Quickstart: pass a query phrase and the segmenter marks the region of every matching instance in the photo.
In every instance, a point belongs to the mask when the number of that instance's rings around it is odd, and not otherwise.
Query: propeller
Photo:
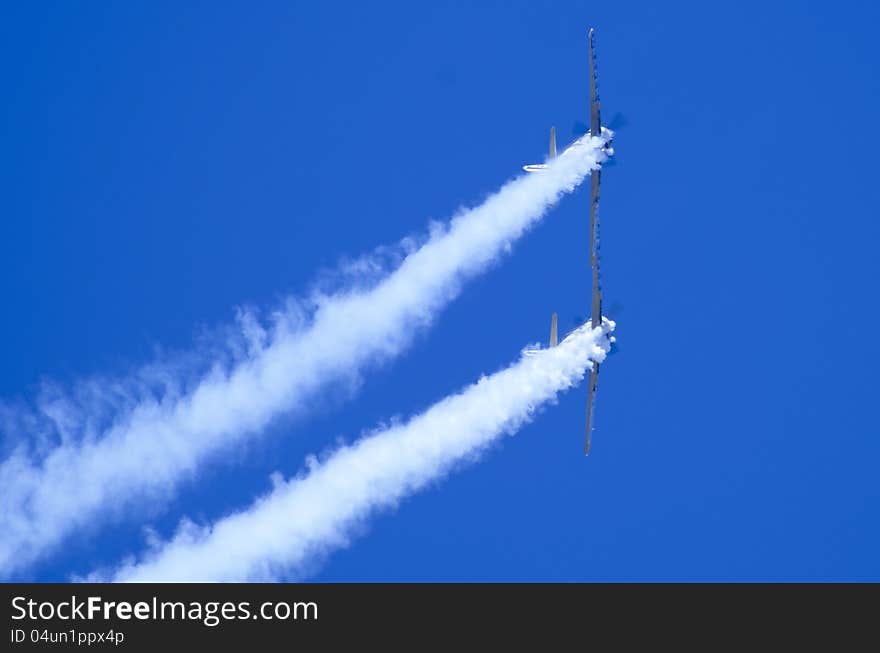
[[[629,122],[626,116],[622,113],[618,112],[619,113],[614,114],[608,124],[608,128],[615,132],[627,126]]]
[[[627,118],[623,113],[618,112],[613,115],[607,126],[611,130],[616,132],[630,124]],[[589,126],[582,121],[574,121],[572,128],[572,134],[576,137],[583,136],[589,132]]]
[[[614,317],[618,317],[624,312],[624,308],[622,302],[615,300],[610,303],[609,311],[609,315]]]
[[[613,300],[608,307],[607,312],[603,309],[603,315],[615,319],[621,315],[624,311],[624,306],[619,300]],[[572,316],[572,323],[574,327],[580,326],[590,319],[589,315],[585,316],[581,314],[577,313]]]

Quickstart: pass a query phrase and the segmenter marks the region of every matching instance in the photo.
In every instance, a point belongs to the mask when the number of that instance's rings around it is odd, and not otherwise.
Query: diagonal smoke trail
[[[448,472],[454,464],[474,455],[502,434],[513,432],[541,406],[581,380],[592,361],[602,362],[608,349],[613,322],[607,321],[600,327],[582,326],[556,347],[525,355],[516,363],[443,400],[405,424],[386,429],[339,450],[306,475],[284,482],[244,511],[229,516],[203,530],[191,525],[182,527],[178,535],[146,556],[140,563],[127,563],[115,572],[115,581],[172,582],[264,581],[290,577],[314,559],[347,542],[352,528],[378,509],[392,505]]]
[[[19,447],[0,466],[0,575],[20,568],[47,554],[71,533],[119,517],[139,501],[156,503],[165,498],[182,479],[210,457],[260,432],[274,417],[305,409],[318,390],[329,382],[350,379],[371,364],[393,357],[406,347],[416,329],[430,323],[438,311],[455,296],[461,283],[485,269],[552,206],[605,160],[604,139],[585,136],[569,154],[555,159],[542,174],[522,176],[508,183],[480,205],[455,216],[445,229],[436,229],[422,246],[408,254],[394,271],[369,288],[350,289],[318,299],[308,323],[295,327],[282,318],[270,337],[257,326],[245,324],[245,333],[254,332],[252,351],[230,367],[218,364],[188,392],[138,396],[119,415],[110,410],[110,425],[96,430],[94,425],[116,387],[100,387],[92,393],[99,399],[80,409],[75,419],[66,410],[46,411],[45,419],[54,423],[54,434],[61,442],[39,457]]]

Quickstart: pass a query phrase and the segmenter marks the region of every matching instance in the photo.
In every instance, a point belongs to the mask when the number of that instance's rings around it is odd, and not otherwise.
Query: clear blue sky
[[[530,1],[479,3],[26,3],[2,9],[0,43],[2,203],[0,207],[0,398],[32,399],[42,378],[65,384],[95,374],[123,374],[152,359],[156,348],[191,350],[202,329],[230,322],[237,304],[273,307],[282,296],[306,290],[321,269],[422,230],[430,218],[446,218],[462,203],[474,203],[545,151],[548,127],[556,124],[563,141],[586,112],[586,28],[596,25],[604,116],[626,116],[615,143],[619,161],[603,177],[603,265],[607,314],[618,322],[619,353],[603,367],[592,456],[581,456],[585,397],[581,387],[474,465],[375,519],[350,547],[329,557],[313,580],[880,580],[880,430],[877,425],[878,223],[878,11],[856,2],[619,3]],[[471,285],[407,355],[369,376],[357,400],[329,404],[307,419],[287,424],[184,486],[167,511],[72,538],[62,552],[27,572],[25,578],[57,581],[140,550],[144,522],[169,535],[182,514],[210,521],[266,490],[269,471],[296,472],[307,454],[395,415],[409,415],[514,358],[521,345],[545,337],[551,311],[558,310],[565,329],[588,313],[584,191],[567,199],[497,267]]]

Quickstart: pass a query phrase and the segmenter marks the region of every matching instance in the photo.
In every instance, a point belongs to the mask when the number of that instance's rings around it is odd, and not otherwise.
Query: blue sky
[[[44,378],[65,384],[94,375],[123,375],[164,351],[192,351],[203,331],[231,322],[237,305],[271,308],[287,295],[304,292],[323,270],[406,236],[479,200],[545,151],[548,127],[555,124],[563,141],[586,112],[586,27],[598,28],[599,79],[606,121],[619,112],[626,120],[615,141],[618,163],[603,176],[602,225],[606,313],[617,321],[620,350],[603,368],[591,457],[581,455],[585,397],[581,387],[468,468],[371,521],[351,546],[330,556],[310,578],[317,581],[524,580],[877,580],[880,576],[880,490],[875,476],[880,445],[872,401],[879,348],[872,334],[877,318],[877,150],[876,11],[854,3],[679,3],[564,3],[298,4],[280,3],[148,3],[22,6],[3,9],[0,74],[3,89],[0,284],[5,302],[1,331],[0,398],[30,400]],[[296,473],[306,455],[396,415],[410,415],[511,360],[525,343],[544,338],[552,310],[567,329],[589,313],[584,191],[568,198],[498,266],[472,283],[405,356],[368,375],[354,401],[334,389],[306,419],[279,420],[266,437],[199,471],[163,509],[75,536],[59,552],[22,574],[21,579],[60,580],[141,550],[145,523],[168,536],[183,514],[208,522],[266,491],[269,472]]]

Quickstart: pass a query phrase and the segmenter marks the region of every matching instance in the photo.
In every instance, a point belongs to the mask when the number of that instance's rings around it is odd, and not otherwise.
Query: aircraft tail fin
[[[558,318],[557,313],[553,312],[551,319],[551,324],[549,344],[550,347],[555,347],[558,343],[558,337],[557,326]]]
[[[549,148],[549,152],[548,159],[552,160],[556,158],[557,154],[556,140],[556,136],[555,127],[551,127],[550,133]]]

